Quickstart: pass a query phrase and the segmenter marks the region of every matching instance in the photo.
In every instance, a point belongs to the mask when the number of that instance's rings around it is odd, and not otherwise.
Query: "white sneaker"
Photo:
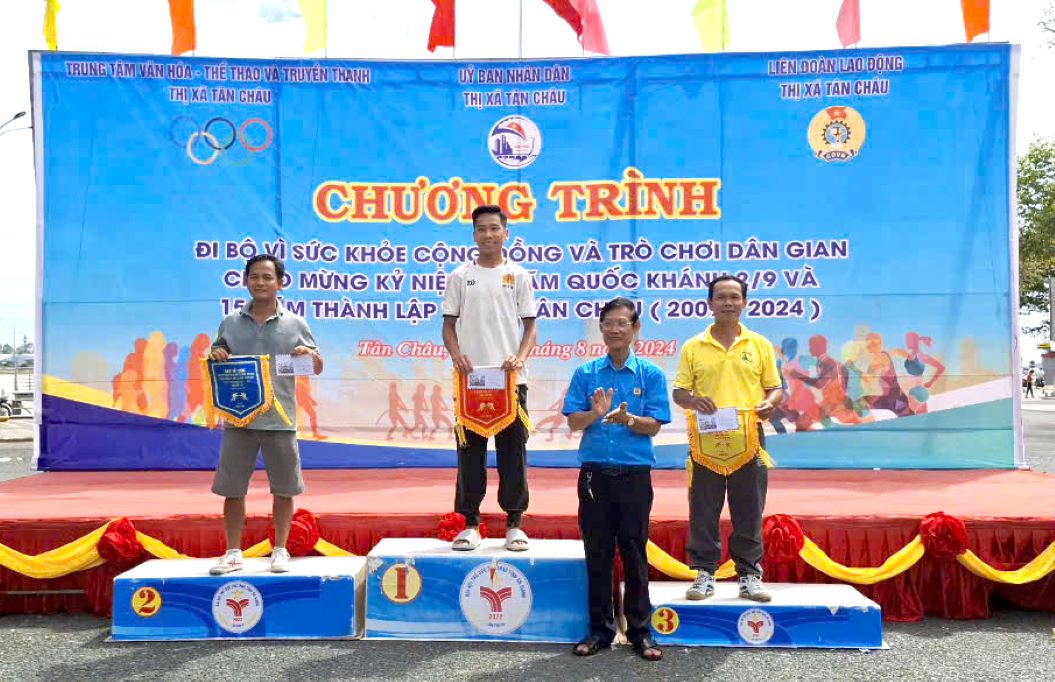
[[[770,602],[772,598],[769,592],[765,590],[760,575],[748,575],[739,578],[739,597],[758,602]]]
[[[686,599],[696,601],[708,599],[715,594],[715,579],[712,573],[701,570],[699,570],[694,581],[686,593]]]
[[[243,557],[240,549],[228,549],[209,570],[210,575],[222,575],[243,569]]]
[[[274,573],[282,573],[289,572],[290,568],[290,556],[286,548],[282,547],[275,547],[271,552],[270,571]]]

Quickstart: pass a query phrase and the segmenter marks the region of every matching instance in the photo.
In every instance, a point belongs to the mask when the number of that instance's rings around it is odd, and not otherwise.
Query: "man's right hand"
[[[220,362],[225,362],[229,360],[230,356],[229,352],[225,349],[221,347],[214,347],[209,354],[209,358],[215,361]]]
[[[463,374],[470,374],[473,370],[473,366],[467,355],[463,354],[453,356],[453,363],[456,370]]]
[[[694,396],[692,399],[692,405],[695,410],[704,414],[713,414],[718,410],[717,406],[711,398],[706,396]]]
[[[591,411],[596,419],[603,419],[611,410],[612,401],[614,390],[609,388],[606,393],[603,388],[597,388],[591,398]]]

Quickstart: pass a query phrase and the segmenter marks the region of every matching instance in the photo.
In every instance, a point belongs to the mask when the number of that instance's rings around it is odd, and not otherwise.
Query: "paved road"
[[[109,621],[85,615],[0,616],[0,680],[210,680],[281,679],[309,681],[331,679],[424,680],[603,680],[624,679],[697,680],[712,676],[724,680],[997,680],[1055,680],[1055,614],[999,610],[992,619],[984,621],[949,621],[931,618],[919,623],[885,625],[889,650],[877,652],[666,648],[664,661],[652,664],[640,660],[624,647],[585,660],[569,655],[567,646],[391,642],[313,642],[161,643],[119,644],[107,643]],[[1034,469],[1055,474],[1055,401],[1030,401],[1022,410],[1028,460]],[[31,443],[0,443],[0,480],[28,475],[32,451]]]

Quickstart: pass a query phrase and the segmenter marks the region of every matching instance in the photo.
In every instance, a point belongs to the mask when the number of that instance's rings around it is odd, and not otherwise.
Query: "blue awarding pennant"
[[[206,373],[209,379],[208,406],[213,422],[217,417],[234,426],[245,427],[260,415],[270,410],[273,404],[288,425],[289,419],[276,401],[271,382],[269,356],[235,356],[227,361],[221,362],[205,359]]]

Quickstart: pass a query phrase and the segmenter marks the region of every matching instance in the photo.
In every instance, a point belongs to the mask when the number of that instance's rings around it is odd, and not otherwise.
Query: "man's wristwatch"
[[[629,428],[633,426],[636,421],[636,417],[632,415],[629,415],[627,420],[626,425]]]

